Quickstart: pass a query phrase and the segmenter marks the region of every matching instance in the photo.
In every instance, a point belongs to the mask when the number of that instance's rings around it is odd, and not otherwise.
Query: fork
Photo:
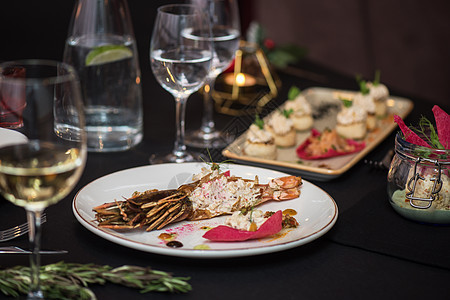
[[[27,233],[29,231],[29,227],[28,223],[26,223],[4,230],[0,231],[0,242],[2,242],[10,240],[23,235]],[[46,220],[46,215],[44,212],[41,216],[41,224],[45,223],[47,219]]]
[[[389,170],[391,161],[394,154],[394,150],[392,149],[388,151],[382,159],[381,161],[368,160],[366,159],[365,158],[364,163],[370,166],[374,169],[385,170]]]

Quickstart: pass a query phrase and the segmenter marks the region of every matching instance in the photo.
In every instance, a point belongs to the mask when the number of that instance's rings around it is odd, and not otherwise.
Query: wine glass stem
[[[174,146],[173,154],[178,157],[182,157],[186,155],[185,134],[185,113],[186,107],[187,97],[181,98],[183,97],[175,97],[176,105],[176,138]]]
[[[30,255],[30,290],[28,294],[28,299],[44,299],[43,294],[40,287],[40,278],[39,274],[40,266],[40,257],[41,231],[41,220],[42,210],[27,210],[27,218],[29,225],[29,235],[30,249],[32,252]]]
[[[204,87],[203,100],[204,110],[202,120],[201,131],[206,134],[214,133],[215,129],[215,124],[213,118],[213,103],[211,97],[212,88],[214,87],[215,79],[215,77],[211,78],[209,78],[207,83],[206,83]]]

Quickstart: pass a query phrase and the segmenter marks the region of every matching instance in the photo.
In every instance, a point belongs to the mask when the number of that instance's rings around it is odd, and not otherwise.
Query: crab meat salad
[[[247,207],[252,206],[258,202],[262,192],[257,188],[255,190],[255,186],[258,182],[257,178],[253,181],[245,181],[242,179],[237,179],[234,181],[229,181],[227,176],[217,176],[209,178],[212,179],[204,183],[192,192],[193,206],[193,210],[201,209],[205,209],[215,214],[228,214],[233,212],[236,207]]]
[[[225,219],[225,225],[226,225],[239,230],[251,231],[255,231],[271,216],[266,214],[261,210],[255,210],[248,213],[239,211],[235,212],[230,216]]]

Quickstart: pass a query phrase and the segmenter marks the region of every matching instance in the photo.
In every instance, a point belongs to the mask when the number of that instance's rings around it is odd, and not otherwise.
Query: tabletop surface
[[[150,154],[172,149],[175,134],[174,103],[171,95],[162,89],[153,77],[148,67],[142,67],[145,120],[143,141],[136,147],[128,151],[115,153],[89,153],[86,167],[81,179],[72,193],[59,203],[46,209],[48,221],[43,225],[42,248],[67,249],[69,254],[42,256],[42,265],[59,261],[102,264],[114,266],[127,265],[150,266],[154,269],[171,272],[176,276],[189,276],[193,290],[186,294],[174,295],[159,293],[141,294],[136,290],[113,285],[91,287],[99,299],[271,299],[415,299],[424,298],[429,299],[448,298],[450,294],[448,283],[450,279],[450,227],[420,224],[402,218],[389,206],[386,188],[387,170],[373,170],[362,161],[338,178],[327,182],[311,181],[331,195],[338,205],[339,216],[336,224],[327,234],[308,244],[285,251],[249,257],[222,259],[199,259],[172,257],[138,251],[105,240],[85,229],[74,217],[71,206],[74,195],[85,185],[98,178],[116,171],[148,165]],[[301,76],[278,71],[283,84],[276,101],[282,102],[286,98],[289,87],[294,84],[302,89],[317,86],[345,89],[357,89],[354,79],[339,74],[305,60],[297,66]],[[0,229],[25,221],[25,211],[0,198]],[[194,129],[199,127],[202,110],[201,96],[195,94],[188,100],[186,127]],[[422,114],[430,117],[433,104],[424,99],[416,99],[406,95],[399,95],[412,99],[415,106],[407,121],[417,120]],[[381,159],[394,144],[394,133],[367,155],[367,159]],[[18,255],[1,255],[0,262],[2,268],[28,264],[28,257]],[[216,113],[218,128],[224,128],[234,118]],[[14,245],[28,247],[26,236],[5,243],[1,246]],[[215,151],[216,159],[221,159],[219,151]]]
[[[393,299],[444,298],[450,294],[448,283],[450,279],[450,227],[419,224],[402,218],[389,206],[386,189],[386,170],[374,170],[361,161],[339,178],[326,182],[311,181],[331,195],[338,205],[339,216],[336,224],[327,234],[308,244],[285,251],[257,256],[223,259],[199,259],[172,257],[143,252],[118,245],[103,239],[85,229],[74,217],[71,207],[74,194],[93,180],[116,171],[134,167],[148,165],[149,156],[154,152],[171,150],[174,134],[174,103],[170,95],[158,85],[148,70],[144,72],[145,137],[142,143],[129,151],[114,153],[89,153],[86,167],[80,181],[72,193],[61,202],[47,209],[48,220],[43,226],[42,248],[67,249],[69,254],[42,256],[42,265],[59,261],[104,264],[113,266],[128,265],[150,266],[155,269],[171,272],[176,276],[189,276],[193,290],[187,294],[175,295],[156,293],[141,295],[138,291],[113,285],[91,287],[99,299],[117,299],[122,298],[151,299],[251,299],[272,297],[276,299],[344,299],[365,299],[388,298]],[[279,71],[283,86],[276,100],[284,101],[289,87],[294,84],[302,88],[317,86],[352,89],[356,88],[352,78],[342,76],[305,60],[297,67],[312,74],[299,77]],[[2,199],[0,206],[1,229],[25,220],[25,212]],[[189,101],[187,112],[187,128],[198,127],[201,113],[201,101],[199,95],[193,95]],[[366,159],[380,159],[394,145],[394,133],[367,155]],[[430,113],[433,104],[423,99],[414,99],[415,107],[408,120],[416,120],[421,115]],[[3,255],[0,260],[1,268],[28,264],[27,256]],[[3,244],[27,247],[27,237],[22,237]],[[233,117],[216,114],[219,128],[225,126]]]

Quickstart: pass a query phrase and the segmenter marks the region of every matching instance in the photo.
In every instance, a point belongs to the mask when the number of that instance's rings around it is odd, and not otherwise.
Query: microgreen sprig
[[[440,143],[438,135],[431,121],[430,121],[424,116],[422,116],[419,121],[418,127],[410,126],[412,130],[416,131],[416,133],[421,134],[428,142],[432,148],[439,149],[445,149],[441,143]]]
[[[264,121],[260,118],[258,114],[256,114],[255,116],[255,120],[254,123],[257,127],[258,125],[258,128],[262,130],[264,127]]]
[[[288,100],[294,100],[301,92],[301,91],[298,87],[294,86],[293,86],[289,89],[288,94]]]
[[[253,215],[254,207],[252,206],[250,211],[249,222],[252,223],[253,221]]]
[[[358,75],[356,76],[356,80],[360,88],[360,90],[361,94],[365,95],[369,94],[370,90],[371,89],[367,87],[367,82],[364,80]]]
[[[203,159],[204,158],[200,156],[200,158],[203,162],[209,166],[212,171],[216,170],[220,171],[220,165],[226,163],[232,163],[235,161],[231,160],[225,160],[221,162],[217,163],[213,162],[213,160],[211,154],[209,150],[209,148],[206,148],[209,158],[210,161],[208,162]]]
[[[378,86],[380,83],[380,70],[377,69],[375,72],[375,74],[374,79],[372,83],[374,86]]]
[[[348,108],[352,106],[353,102],[352,100],[347,99],[343,98],[339,98],[341,101],[344,107]]]
[[[285,109],[282,110],[282,114],[287,118],[291,117],[290,116],[294,111],[292,108],[287,110]]]

